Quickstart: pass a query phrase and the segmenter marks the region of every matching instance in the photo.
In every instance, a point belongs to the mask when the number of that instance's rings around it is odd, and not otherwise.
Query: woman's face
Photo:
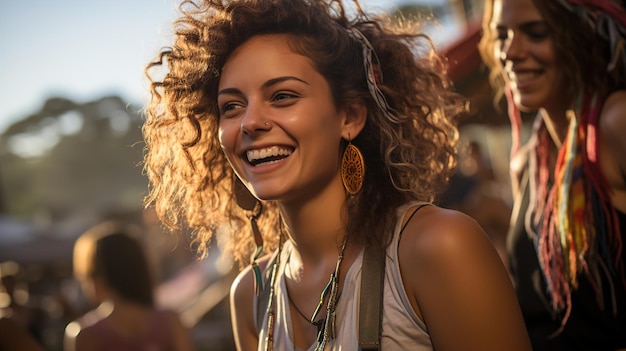
[[[491,22],[491,29],[496,39],[495,48],[496,59],[500,60],[504,66],[505,79],[509,81],[513,91],[516,103],[519,107],[533,110],[544,108],[549,111],[562,108],[567,99],[564,72],[558,62],[552,34],[547,24],[531,0],[494,0],[493,16]]]
[[[247,186],[257,197],[263,200],[292,201],[314,196],[333,184],[341,184],[339,166],[341,137],[349,137],[342,126],[344,114],[334,104],[328,84],[322,75],[315,70],[308,58],[295,53],[290,49],[284,35],[262,35],[253,37],[235,50],[224,66],[219,84],[217,100],[220,111],[219,136],[221,146],[232,167]]]

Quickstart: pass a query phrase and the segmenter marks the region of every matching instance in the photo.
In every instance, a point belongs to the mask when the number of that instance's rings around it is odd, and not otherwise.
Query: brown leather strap
[[[363,351],[379,351],[381,347],[382,323],[383,298],[386,255],[386,250],[369,246],[365,250],[363,260],[361,278],[360,303],[359,316],[359,349]],[[415,213],[428,204],[422,204],[413,212],[404,225],[400,233],[402,233]]]
[[[384,285],[384,273],[385,262],[384,251],[378,248],[368,247],[364,252],[361,281],[359,320],[359,340],[360,350],[367,351],[380,350],[380,345],[382,310],[382,293]]]

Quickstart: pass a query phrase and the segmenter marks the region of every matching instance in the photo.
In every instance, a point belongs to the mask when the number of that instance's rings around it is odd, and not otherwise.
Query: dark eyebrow
[[[548,27],[547,22],[542,20],[533,20],[535,21],[530,21],[522,23],[519,27],[520,29],[525,31],[541,29],[546,28]],[[496,24],[496,29],[499,30],[509,30],[510,28],[502,24]],[[539,27],[541,28],[536,28]]]
[[[529,30],[546,29],[548,28],[547,22],[542,20],[535,20],[537,21],[532,21],[526,22],[520,25],[520,28],[527,31]]]
[[[305,84],[310,85],[309,83],[299,78],[292,76],[282,76],[284,77],[279,77],[272,79],[269,80],[263,84],[263,88],[266,88],[279,83],[282,82],[290,80],[295,80],[301,82]]]
[[[307,81],[301,79],[293,76],[282,76],[284,77],[279,77],[271,79],[265,82],[262,86],[262,88],[266,88],[270,87],[274,85],[285,81],[294,80],[301,82],[305,84],[310,85]],[[236,88],[224,88],[226,89],[219,90],[217,94],[218,96],[222,94],[241,94],[240,90]]]
[[[239,94],[241,93],[239,89],[235,88],[224,88],[226,89],[219,90],[217,94],[217,96],[224,94]]]

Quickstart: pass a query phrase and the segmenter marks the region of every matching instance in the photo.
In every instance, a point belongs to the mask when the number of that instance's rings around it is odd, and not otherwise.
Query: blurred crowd
[[[127,216],[123,220],[136,226],[134,237],[141,246],[135,251],[122,252],[118,242],[108,252],[100,248],[109,263],[117,263],[117,267],[110,268],[144,275],[137,267],[137,254],[144,255],[152,282],[146,282],[142,289],[132,280],[121,284],[121,289],[149,291],[155,309],[175,312],[182,326],[189,331],[189,336],[196,350],[233,350],[230,331],[229,316],[226,295],[232,279],[232,263],[219,257],[219,248],[215,248],[209,258],[200,259],[193,251],[185,234],[168,234],[155,222],[152,211],[148,210],[134,224]],[[106,300],[110,300],[111,292],[104,293],[105,288],[92,277],[94,263],[86,263],[90,257],[74,257],[70,254],[66,259],[19,262],[11,260],[0,263],[0,315],[2,319],[0,330],[0,350],[47,350],[51,351],[70,350],[67,338],[79,323],[72,324],[99,307]],[[74,238],[71,243],[76,245],[74,255],[83,252],[83,256],[87,255],[84,242],[78,249],[78,238]],[[95,248],[99,246],[94,242],[91,249],[95,261]],[[111,221],[104,219],[101,225]]]

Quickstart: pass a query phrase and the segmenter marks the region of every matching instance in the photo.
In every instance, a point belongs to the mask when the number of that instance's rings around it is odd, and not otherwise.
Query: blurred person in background
[[[14,262],[2,262],[0,266],[0,351],[37,351],[44,350],[39,341],[36,337],[35,326],[32,320],[32,314],[29,307],[24,304],[17,301],[18,287],[19,282],[17,276],[19,265]]]
[[[80,282],[85,295],[97,307],[66,326],[64,347],[65,351],[142,351],[157,351],[161,350],[182,351],[190,351],[194,349],[189,332],[175,312],[160,309],[155,306],[153,278],[145,252],[139,237],[139,228],[123,222],[107,221],[93,227],[80,236],[74,246],[73,261],[75,278]]]
[[[513,134],[511,162],[515,201],[508,241],[511,270],[527,325],[535,350],[626,350],[626,280],[625,265],[626,239],[626,68],[626,13],[624,0],[487,0],[480,50],[484,60],[492,68],[492,81],[507,99]],[[520,111],[536,112],[531,137],[522,147],[520,139]]]

